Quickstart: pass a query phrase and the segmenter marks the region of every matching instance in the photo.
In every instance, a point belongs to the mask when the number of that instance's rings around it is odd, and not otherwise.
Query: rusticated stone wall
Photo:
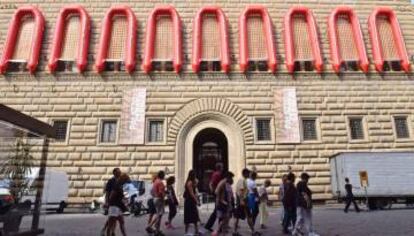
[[[92,70],[100,29],[100,23],[107,9],[112,5],[111,1],[76,1],[85,7],[93,19],[88,71],[83,75],[72,73],[58,73],[52,76],[46,71],[55,21],[60,8],[73,1],[60,1],[37,0],[29,2],[39,7],[45,15],[46,26],[39,70],[34,76],[24,73],[11,73],[0,77],[0,102],[46,122],[59,118],[70,119],[68,142],[63,144],[52,143],[49,152],[48,167],[65,170],[70,175],[70,201],[79,203],[90,202],[91,198],[101,195],[104,182],[110,175],[113,167],[119,166],[135,178],[148,179],[151,174],[166,167],[173,173],[175,169],[177,134],[182,124],[179,117],[186,113],[181,109],[188,104],[198,104],[199,99],[214,98],[224,99],[240,113],[240,124],[244,133],[244,149],[246,166],[255,166],[259,172],[260,182],[265,178],[272,178],[272,198],[276,198],[280,176],[286,172],[288,164],[292,166],[294,172],[308,171],[313,178],[310,183],[317,199],[331,199],[330,184],[329,157],[341,151],[412,151],[414,147],[414,76],[400,72],[389,72],[382,76],[375,72],[372,64],[368,75],[357,72],[348,73],[338,76],[332,73],[326,27],[327,16],[339,3],[349,3],[355,8],[360,19],[369,57],[372,59],[366,21],[373,8],[380,5],[392,6],[397,13],[409,53],[414,53],[414,8],[406,1],[368,1],[346,1],[310,0],[300,2],[313,10],[318,22],[326,71],[321,76],[313,72],[299,73],[294,76],[287,75],[284,63],[284,56],[282,19],[288,8],[299,3],[299,1],[208,1],[222,7],[229,20],[229,37],[233,64],[231,73],[227,76],[220,73],[205,73],[198,76],[191,72],[189,61],[191,57],[192,21],[198,9],[208,3],[200,1],[116,1],[132,7],[138,19],[138,32],[137,71],[130,75],[122,72],[97,74]],[[140,66],[144,44],[143,40],[147,16],[154,6],[165,3],[174,4],[183,21],[183,51],[185,62],[182,74],[154,73],[149,76],[142,73]],[[138,145],[134,146],[104,145],[98,143],[99,120],[106,118],[120,118],[123,91],[134,86],[147,87],[146,117],[166,118],[167,139],[164,143],[156,145]],[[280,71],[274,75],[264,72],[245,75],[238,72],[238,17],[245,6],[252,3],[258,3],[267,7],[274,25]],[[273,134],[272,142],[261,144],[254,141],[253,118],[258,117],[274,117],[274,105],[273,90],[278,87],[294,86],[297,90],[299,115],[317,117],[320,137],[318,141],[295,144],[277,144]],[[0,2],[0,50],[3,46],[8,25],[15,8],[27,2],[4,0]],[[349,140],[346,121],[347,116],[365,116],[366,140],[356,142]],[[412,135],[409,140],[397,141],[394,134],[392,115],[408,115]],[[201,109],[195,105],[193,110]]]

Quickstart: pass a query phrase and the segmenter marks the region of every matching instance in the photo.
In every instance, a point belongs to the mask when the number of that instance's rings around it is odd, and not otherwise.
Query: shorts
[[[109,206],[108,211],[108,216],[111,217],[118,217],[123,215],[123,213],[121,209],[119,207],[115,206]]]
[[[247,208],[247,199],[245,199],[241,200],[237,195],[236,204],[236,208],[234,210],[234,217],[238,219],[244,220],[247,218],[245,217],[250,217],[250,213]],[[245,202],[244,203],[244,205],[241,205],[241,201]]]
[[[160,198],[154,198],[154,202],[155,210],[157,215],[163,215],[165,210],[164,200]]]
[[[154,203],[154,199],[153,198],[149,198],[151,199],[148,199],[147,203],[148,209],[148,214],[152,214],[150,215],[156,214],[156,211]]]
[[[220,203],[219,203],[216,209],[217,218],[220,220],[222,220],[228,216],[229,214],[228,210],[229,208],[230,207],[224,204]]]

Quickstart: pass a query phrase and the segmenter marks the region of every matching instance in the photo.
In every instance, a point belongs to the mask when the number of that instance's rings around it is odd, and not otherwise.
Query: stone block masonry
[[[279,64],[277,73],[257,72],[242,74],[239,69],[238,19],[241,12],[252,1],[226,0],[213,2],[225,11],[228,20],[231,67],[229,75],[218,72],[195,74],[191,72],[192,26],[195,13],[207,3],[200,1],[190,1],[186,0],[118,1],[131,7],[138,20],[137,60],[136,71],[130,75],[124,72],[105,72],[98,76],[93,67],[96,56],[102,18],[114,1],[102,0],[79,0],[91,17],[91,41],[89,47],[88,66],[84,74],[69,72],[48,73],[47,67],[57,15],[62,7],[74,3],[70,0],[53,1],[47,0],[31,0],[30,4],[37,6],[45,16],[46,24],[38,69],[34,76],[27,73],[10,73],[0,76],[0,102],[41,120],[51,123],[57,119],[67,119],[69,123],[68,141],[60,143],[54,142],[50,144],[48,167],[66,171],[70,179],[69,201],[73,203],[90,203],[92,199],[101,196],[105,181],[110,178],[113,167],[119,167],[136,179],[150,179],[152,174],[161,169],[173,174],[178,170],[177,144],[184,141],[178,139],[181,129],[191,115],[203,113],[219,113],[234,120],[243,135],[243,154],[240,158],[241,165],[258,169],[260,184],[267,178],[272,180],[271,199],[276,200],[281,176],[287,172],[289,165],[297,175],[306,170],[312,178],[310,184],[317,199],[328,199],[332,198],[330,186],[329,157],[339,152],[356,151],[414,151],[414,78],[412,73],[388,72],[381,75],[375,72],[368,32],[367,18],[376,6],[391,6],[398,16],[408,53],[414,54],[414,7],[407,1],[361,0],[352,5],[359,18],[371,64],[369,73],[349,72],[337,75],[332,72],[326,19],[339,1],[314,0],[304,1],[259,1],[268,10],[272,20]],[[183,23],[183,70],[181,74],[154,72],[147,76],[140,69],[143,56],[145,28],[148,15],[154,7],[161,4],[172,4],[177,10]],[[147,91],[145,117],[165,120],[165,141],[155,144],[131,145],[105,144],[99,143],[99,130],[101,119],[120,119],[122,99],[125,90],[134,87],[145,87]],[[290,7],[299,3],[313,10],[318,26],[325,73],[299,72],[292,76],[288,75],[284,62],[283,17]],[[317,141],[302,141],[297,144],[279,144],[276,139],[274,101],[274,88],[296,87],[299,117],[316,117],[318,137]],[[22,1],[2,0],[0,4],[0,51],[2,51],[9,23],[15,9],[22,5]],[[264,143],[255,141],[254,119],[258,117],[272,117],[272,140]],[[347,123],[347,118],[353,116],[364,117],[365,139],[358,142],[350,141]],[[407,115],[411,135],[410,139],[398,140],[395,136],[393,116]]]
[[[253,139],[245,144],[245,164],[258,170],[260,183],[266,178],[271,179],[273,185],[271,198],[276,199],[280,178],[287,170],[288,165],[292,166],[294,172],[298,174],[303,171],[309,172],[312,177],[311,184],[315,192],[315,198],[323,199],[330,198],[329,157],[339,152],[354,151],[412,151],[414,147],[414,138],[400,142],[395,138],[392,121],[393,115],[408,115],[412,134],[413,121],[414,83],[406,80],[381,80],[367,81],[349,80],[345,81],[316,79],[293,81],[289,79],[249,81],[160,81],[126,80],[120,77],[115,80],[105,81],[94,77],[86,81],[81,79],[69,82],[57,81],[51,82],[47,76],[43,81],[26,80],[23,77],[0,81],[0,102],[50,123],[55,119],[68,119],[70,124],[67,143],[51,143],[48,166],[66,171],[70,177],[70,201],[80,203],[90,202],[91,198],[101,196],[104,183],[110,176],[112,169],[118,166],[135,179],[149,179],[151,175],[161,169],[167,169],[170,173],[174,173],[176,160],[176,144],[179,140],[169,140],[161,144],[126,146],[100,144],[98,140],[99,121],[103,118],[119,119],[121,100],[112,98],[121,98],[124,90],[136,86],[144,86],[148,89],[146,114],[146,118],[166,118],[167,131],[171,129],[171,121],[186,104],[208,97],[206,94],[222,89],[220,96],[213,96],[228,100],[242,111],[248,118],[247,126],[251,128],[255,117],[272,116],[273,112],[272,90],[277,87],[293,86],[297,89],[299,116],[316,117],[319,124],[319,140],[310,142],[303,141],[299,144],[277,144],[273,134],[272,142],[262,144]],[[367,127],[366,140],[359,142],[350,141],[346,126],[346,117],[355,115],[363,116]],[[68,106],[69,110],[59,111],[55,109],[63,103]],[[245,93],[245,88],[253,89],[262,93]],[[86,106],[86,110],[70,109],[74,106]],[[38,95],[29,93],[35,89],[40,91]],[[110,114],[106,108],[107,103],[112,106]],[[88,105],[95,105],[96,109],[87,110]],[[59,89],[61,92],[50,92],[51,88]],[[82,91],[86,87],[88,91],[74,93],[72,90]],[[206,93],[197,93],[202,86]],[[39,97],[49,102],[38,102]],[[347,108],[350,103],[357,104],[351,108]],[[311,109],[307,109],[309,104],[316,105]],[[170,106],[166,109],[166,100]],[[252,107],[245,104],[257,104]],[[342,109],[333,109],[333,107],[342,107]]]

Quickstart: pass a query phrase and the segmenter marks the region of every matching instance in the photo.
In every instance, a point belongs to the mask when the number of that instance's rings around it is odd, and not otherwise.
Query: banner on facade
[[[300,132],[298,110],[297,105],[296,88],[292,87],[281,88],[275,89],[274,94],[276,125],[276,143],[300,143]]]
[[[144,144],[145,117],[146,99],[146,88],[133,88],[125,91],[122,101],[122,109],[120,123],[119,143],[123,145],[129,145]]]

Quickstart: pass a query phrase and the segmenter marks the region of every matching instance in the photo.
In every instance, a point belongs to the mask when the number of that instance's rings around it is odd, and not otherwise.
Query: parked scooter
[[[147,202],[150,197],[149,191],[145,191],[151,189],[151,183],[144,181],[134,181],[136,180],[126,183],[123,187],[125,199],[125,203],[129,209],[129,213],[134,214],[132,215],[137,216],[148,213],[148,209]],[[105,197],[105,193],[104,195],[92,201],[89,208],[90,212],[97,212],[99,211],[106,215],[108,210],[104,209]]]

